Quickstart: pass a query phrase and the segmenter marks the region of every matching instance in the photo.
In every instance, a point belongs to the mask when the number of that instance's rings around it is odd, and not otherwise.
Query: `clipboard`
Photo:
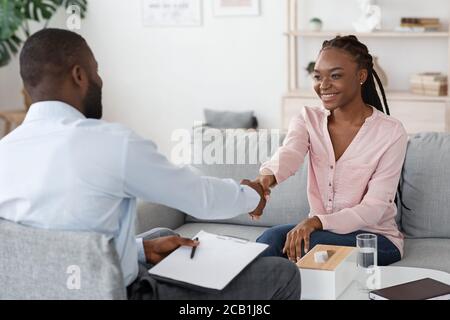
[[[191,251],[191,247],[181,247],[176,250],[159,263],[149,270],[149,274],[159,280],[176,284],[203,291],[221,291],[248,265],[268,247],[268,244],[257,243],[243,239],[234,237],[209,233],[202,230],[194,237],[198,237],[200,243],[196,250],[194,258],[190,259]]]

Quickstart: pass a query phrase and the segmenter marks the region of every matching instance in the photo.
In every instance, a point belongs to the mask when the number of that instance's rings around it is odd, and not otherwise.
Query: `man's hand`
[[[148,263],[155,264],[159,263],[159,262],[176,249],[181,246],[185,246],[194,247],[199,245],[199,242],[187,238],[183,238],[178,236],[168,236],[166,237],[162,237],[150,240],[144,240],[143,243],[145,255]]]
[[[258,205],[255,210],[249,213],[253,220],[254,219],[258,220],[263,213],[263,211],[266,205],[266,200],[264,195],[264,191],[262,187],[259,183],[255,181],[251,181],[247,179],[245,179],[241,181],[241,185],[246,185],[252,188],[260,195],[261,199]]]
[[[312,217],[301,222],[293,229],[287,234],[286,241],[283,250],[291,261],[295,262],[301,258],[301,246],[302,240],[304,243],[304,251],[306,254],[309,250],[310,238],[310,234],[316,230],[322,230],[322,223],[318,217]]]

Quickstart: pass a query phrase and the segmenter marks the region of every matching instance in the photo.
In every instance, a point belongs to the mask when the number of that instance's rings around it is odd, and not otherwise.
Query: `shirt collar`
[[[377,116],[380,111],[373,106],[369,105],[372,107],[373,111],[372,115],[365,119],[365,122],[369,122],[376,118]],[[326,121],[327,117],[332,113],[322,105],[321,108],[322,111],[325,115],[325,119]]]
[[[85,116],[75,108],[68,104],[61,101],[41,101],[43,102],[38,102],[31,105],[27,113],[24,123],[27,122],[44,119],[85,119]]]

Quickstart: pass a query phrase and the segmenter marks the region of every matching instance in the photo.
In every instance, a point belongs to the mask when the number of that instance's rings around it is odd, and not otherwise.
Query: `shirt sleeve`
[[[136,238],[136,243],[138,250],[138,261],[142,263],[146,263],[147,259],[146,259],[144,247],[143,242],[143,238]]]
[[[245,213],[253,211],[259,203],[260,197],[256,191],[248,186],[240,185],[232,179],[221,179],[213,177],[201,176],[187,166],[180,167],[173,164],[158,152],[155,144],[131,133],[126,142],[123,177],[124,183],[124,192],[126,196],[139,198],[149,202],[157,203],[174,208],[200,219],[227,219]]]
[[[303,163],[309,148],[309,134],[307,130],[303,114],[300,115],[291,120],[286,137],[282,145],[272,157],[271,159],[263,164],[260,169],[260,174],[266,174],[270,173],[274,174],[277,183],[279,184],[291,176],[295,174]]]
[[[316,215],[321,221],[323,226],[323,230],[328,230],[340,234],[350,233],[371,226],[375,226],[380,222],[388,207],[393,205],[406,153],[408,137],[402,125],[398,125],[401,129],[401,134],[394,135],[396,139],[381,157],[376,169],[368,184],[367,191],[360,204],[350,208],[345,208],[332,214]]]

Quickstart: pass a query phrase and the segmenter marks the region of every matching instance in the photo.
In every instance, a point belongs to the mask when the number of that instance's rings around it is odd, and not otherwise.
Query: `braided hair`
[[[331,40],[327,40],[323,42],[321,51],[333,48],[341,49],[347,52],[354,58],[360,69],[366,69],[368,73],[367,79],[362,86],[361,91],[362,98],[365,104],[373,106],[378,110],[390,116],[390,113],[386,97],[385,92],[379,77],[373,67],[373,58],[368,49],[367,46],[359,41],[355,35],[348,35],[346,36],[337,36]],[[400,183],[397,189],[402,207],[411,210],[403,203],[402,198]],[[376,87],[375,80],[383,98],[383,105],[382,103]],[[397,205],[397,194],[394,201]]]
[[[349,35],[347,36],[337,36],[333,39],[324,41],[322,47],[321,51],[332,48],[336,48],[344,50],[352,56],[353,56],[360,69],[366,69],[368,73],[367,79],[362,86],[362,90],[361,92],[364,103],[371,105],[380,111],[390,116],[390,113],[385,94],[385,92],[379,77],[373,67],[373,58],[368,49],[367,46],[362,43],[353,35]],[[383,100],[384,110],[374,82],[376,81],[381,92]]]

